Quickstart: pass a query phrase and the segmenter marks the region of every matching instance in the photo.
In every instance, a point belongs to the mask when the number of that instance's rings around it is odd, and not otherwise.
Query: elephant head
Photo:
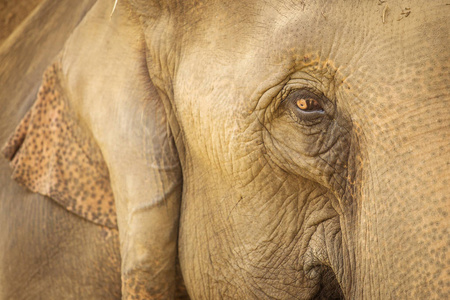
[[[109,181],[116,208],[121,245],[123,297],[133,296],[169,298],[173,295],[175,260],[178,255],[185,284],[191,298],[272,299],[346,298],[350,299],[425,298],[443,298],[448,292],[448,210],[450,101],[449,82],[449,6],[443,1],[423,2],[379,1],[119,1],[115,7],[113,1],[99,0],[69,38],[47,76],[55,84],[64,106],[77,128],[73,134],[83,146],[88,142],[87,160],[96,161],[96,169],[82,172],[81,177],[98,172]]]

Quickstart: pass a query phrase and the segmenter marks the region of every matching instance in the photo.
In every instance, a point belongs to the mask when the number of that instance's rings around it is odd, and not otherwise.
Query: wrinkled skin
[[[298,1],[230,1],[226,3],[211,1],[132,1],[119,3],[110,19],[113,2],[98,1],[70,37],[56,60],[61,64],[61,78],[68,101],[84,127],[96,140],[108,167],[117,211],[120,245],[123,298],[172,298],[175,290],[175,263],[177,254],[185,284],[192,299],[334,299],[445,299],[449,297],[448,228],[450,102],[449,81],[449,6],[443,1],[424,3],[420,1]],[[317,112],[303,112],[296,103],[302,97],[315,100],[321,109]],[[108,249],[97,246],[99,253]]]

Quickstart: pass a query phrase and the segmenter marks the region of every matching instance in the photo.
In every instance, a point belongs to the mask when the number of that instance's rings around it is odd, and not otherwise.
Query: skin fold
[[[448,251],[450,98],[449,7],[444,1],[255,1],[119,1],[113,12],[114,0],[79,4],[80,17],[61,29],[51,53],[31,56],[19,34],[0,48],[0,62],[15,56],[13,63],[1,67],[2,103],[5,108],[0,124],[0,143],[4,143],[34,101],[44,69],[55,61],[59,67],[57,74],[64,100],[78,126],[93,138],[106,164],[117,213],[118,230],[102,228],[64,210],[49,198],[29,193],[10,179],[6,161],[1,161],[0,217],[1,229],[0,284],[0,299],[36,299],[37,295],[47,295],[44,299],[60,299],[75,293],[85,299],[186,299],[183,282],[191,299],[445,299],[449,297]],[[16,285],[25,267],[10,271],[7,259],[16,260],[11,234],[23,245],[24,255],[33,267],[43,262],[48,271],[30,273],[30,287],[20,290]],[[27,236],[34,224],[69,234],[50,234],[44,231]],[[46,45],[46,39],[24,40],[33,46]],[[43,219],[34,211],[40,210],[53,217]],[[61,264],[79,259],[81,266]],[[177,260],[183,278],[177,278]],[[50,18],[48,25],[62,21]],[[67,275],[73,280],[55,280]]]

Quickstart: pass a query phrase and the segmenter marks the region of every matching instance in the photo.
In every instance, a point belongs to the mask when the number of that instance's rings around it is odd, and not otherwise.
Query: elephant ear
[[[10,162],[13,169],[12,177],[21,184],[32,191],[50,197],[68,210],[94,223],[112,228],[117,228],[115,205],[109,179],[109,173],[100,151],[93,138],[89,135],[87,130],[83,130],[69,110],[68,104],[64,98],[56,74],[58,69],[57,65],[52,65],[44,74],[43,81],[34,104],[22,120],[3,148],[3,153]]]

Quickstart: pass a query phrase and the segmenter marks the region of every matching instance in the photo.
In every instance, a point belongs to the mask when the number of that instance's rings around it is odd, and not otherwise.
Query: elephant
[[[0,299],[449,299],[449,166],[450,100],[449,5],[444,1],[361,0],[247,1],[106,0],[58,1],[45,0],[0,48],[0,143],[4,157],[0,161]]]

